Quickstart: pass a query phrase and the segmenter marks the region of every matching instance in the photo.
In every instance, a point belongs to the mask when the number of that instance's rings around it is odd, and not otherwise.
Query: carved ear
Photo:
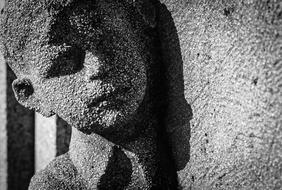
[[[156,25],[156,12],[155,7],[151,1],[152,0],[133,0],[133,3],[137,10],[138,10],[139,14],[141,14],[144,20],[150,27],[154,28]]]
[[[32,84],[29,79],[24,78],[22,79],[17,79],[13,81],[12,86],[15,96],[18,102],[27,108],[32,109],[37,111],[46,117],[50,117],[51,116],[55,114],[51,111],[52,110],[46,108],[39,103],[41,102],[37,100],[34,95],[34,89]]]
[[[1,18],[4,12],[5,0],[0,0],[0,18]]]
[[[17,79],[13,81],[12,86],[15,96],[18,102],[20,102],[22,104],[26,104],[30,99],[32,96],[34,92],[33,86],[32,86],[31,82],[27,79]]]

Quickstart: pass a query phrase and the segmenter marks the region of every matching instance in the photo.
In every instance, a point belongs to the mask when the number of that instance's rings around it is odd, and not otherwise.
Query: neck
[[[86,183],[87,187],[94,189],[100,186],[105,186],[111,188],[109,189],[120,187],[123,189],[134,187],[141,187],[142,190],[151,187],[153,178],[156,170],[156,151],[155,132],[153,128],[149,126],[146,131],[135,138],[121,144],[117,144],[106,139],[96,134],[85,134],[73,127],[69,154],[80,176]]]

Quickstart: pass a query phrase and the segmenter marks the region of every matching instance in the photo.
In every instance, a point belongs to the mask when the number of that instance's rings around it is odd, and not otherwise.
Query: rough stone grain
[[[174,176],[171,172],[172,163],[168,164],[167,153],[163,141],[163,131],[160,119],[161,101],[161,86],[158,82],[162,81],[161,65],[156,55],[159,51],[154,28],[155,14],[153,4],[149,1],[121,1],[83,0],[55,1],[9,0],[5,9],[2,34],[5,50],[5,58],[17,76],[12,85],[17,99],[25,107],[35,110],[45,116],[58,115],[73,127],[72,138],[69,152],[55,159],[43,170],[34,176],[30,185],[30,189],[147,189],[174,189],[176,185]]]
[[[282,167],[281,147],[282,115],[281,56],[282,6],[281,1],[270,0],[266,1],[212,1],[208,0],[190,1],[169,1],[163,0],[173,19],[174,25],[164,20],[166,27],[162,30],[167,41],[174,42],[176,48],[165,47],[168,59],[168,77],[171,82],[171,94],[172,99],[169,112],[181,116],[178,120],[168,120],[168,130],[171,134],[171,140],[176,152],[175,158],[178,163],[178,175],[180,186],[184,189],[282,189],[281,171]],[[190,109],[185,108],[185,105],[190,105],[193,111],[192,118],[184,116],[191,113]],[[167,18],[164,11],[160,17]],[[186,154],[182,154],[182,150],[187,150]],[[177,107],[178,103],[185,102]]]

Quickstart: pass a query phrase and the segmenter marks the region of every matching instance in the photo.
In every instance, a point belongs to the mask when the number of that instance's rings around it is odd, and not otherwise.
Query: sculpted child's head
[[[5,57],[9,65],[18,77],[12,84],[17,100],[26,107],[33,109],[46,116],[57,114],[73,126],[81,129],[103,134],[104,131],[117,129],[133,117],[144,98],[147,80],[147,68],[148,56],[145,50],[144,39],[140,37],[145,29],[153,25],[154,13],[149,2],[140,2],[121,0],[64,0],[56,1],[48,0],[44,1],[24,0],[11,0],[6,2],[5,15],[2,23],[3,29],[3,40]]]

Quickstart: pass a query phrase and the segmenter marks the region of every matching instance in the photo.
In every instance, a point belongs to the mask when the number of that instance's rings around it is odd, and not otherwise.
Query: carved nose
[[[89,81],[98,80],[101,76],[99,68],[93,67],[86,67],[85,78],[88,82]]]
[[[85,77],[87,81],[89,81],[101,79],[102,76],[103,78],[102,69],[102,64],[98,57],[92,54],[94,53],[91,52],[87,52],[85,56],[84,66],[86,71],[85,73]]]

